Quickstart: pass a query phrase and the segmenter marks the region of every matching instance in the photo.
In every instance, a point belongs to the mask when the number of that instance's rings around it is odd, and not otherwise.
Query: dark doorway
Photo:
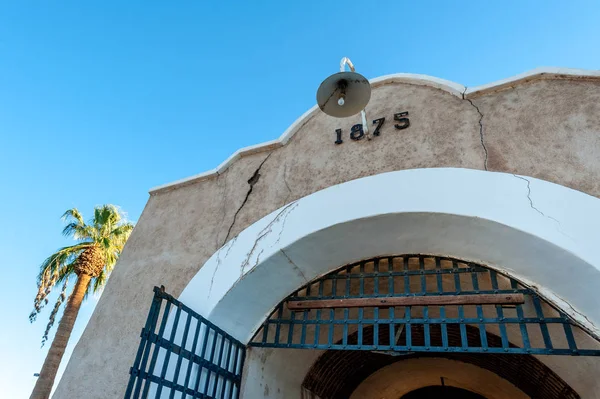
[[[487,399],[483,396],[464,389],[453,387],[439,385],[441,386],[430,386],[421,388],[402,396],[400,399],[475,399]]]

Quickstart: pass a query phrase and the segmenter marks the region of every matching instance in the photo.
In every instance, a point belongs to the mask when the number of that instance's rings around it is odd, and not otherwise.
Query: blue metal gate
[[[418,255],[403,255],[374,258],[346,266],[309,283],[295,292],[279,304],[247,346],[278,348],[300,348],[383,351],[397,354],[419,352],[500,353],[519,354],[600,356],[600,344],[574,324],[568,316],[545,301],[533,290],[514,279],[479,265],[445,257]]]
[[[124,398],[167,398],[171,399],[208,398],[235,399],[239,397],[242,370],[245,354],[245,345],[238,341],[216,326],[156,286],[153,300],[145,326],[141,332],[141,341],[133,366],[130,370],[130,378]]]
[[[343,267],[305,285],[280,303],[265,321],[247,346],[275,348],[294,348],[371,351],[399,355],[442,352],[468,355],[473,353],[600,356],[600,343],[580,328],[563,312],[542,299],[535,291],[512,278],[480,265],[445,257],[421,255],[403,255],[374,258]],[[130,376],[125,398],[207,398],[238,399],[240,394],[241,377],[246,346],[159,288],[154,288],[155,293]]]

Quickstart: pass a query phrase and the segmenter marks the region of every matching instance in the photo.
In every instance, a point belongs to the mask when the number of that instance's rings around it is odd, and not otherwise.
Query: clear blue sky
[[[348,55],[367,78],[398,72],[424,73],[468,85],[477,85],[508,77],[539,66],[559,66],[600,70],[600,3],[553,1],[435,1],[264,1],[232,2],[174,1],[33,2],[0,0],[0,168],[2,223],[0,229],[2,292],[0,343],[0,398],[27,398],[46,353],[38,348],[49,312],[44,312],[33,326],[27,321],[36,291],[35,278],[40,262],[55,249],[71,242],[62,238],[60,215],[69,207],[77,207],[88,217],[94,205],[108,203],[120,205],[134,221],[138,219],[148,197],[148,188],[213,168],[240,147],[275,139],[298,117],[315,103],[315,92],[321,80],[338,69],[339,58]],[[68,354],[83,330],[97,300],[93,299],[82,308]]]

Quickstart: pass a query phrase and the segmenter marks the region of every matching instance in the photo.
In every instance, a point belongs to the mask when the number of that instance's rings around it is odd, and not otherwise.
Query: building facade
[[[155,188],[56,390],[54,398],[187,397],[297,398],[417,398],[437,392],[484,398],[600,398],[600,341],[600,255],[597,249],[600,236],[600,72],[546,68],[474,89],[427,76],[400,74],[371,80],[372,96],[366,109],[371,133],[364,134],[358,117],[335,119],[314,108],[302,116],[277,140],[238,151],[216,170]]]

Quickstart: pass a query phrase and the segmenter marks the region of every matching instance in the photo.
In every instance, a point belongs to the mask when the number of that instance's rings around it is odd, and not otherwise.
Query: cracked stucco
[[[525,177],[514,174],[512,174],[516,179],[522,180],[526,182],[527,192],[527,198],[531,209],[532,209],[542,216],[551,220],[557,225],[557,228],[560,233],[570,238],[567,234],[563,231],[562,226],[559,220],[551,216],[544,213],[539,208],[535,206],[532,198],[531,187],[531,181]]]
[[[462,94],[462,98],[470,103],[475,109],[479,115],[478,126],[479,124],[479,132],[481,144],[484,152],[484,170],[488,171],[487,161],[488,163],[488,151],[486,145],[485,146],[484,133],[483,120],[484,116],[478,106],[469,98],[465,98],[465,94],[468,89],[466,86]]]
[[[454,95],[436,88],[400,83],[390,83],[374,88],[366,113],[370,119],[387,118],[379,136],[356,142],[348,138],[349,129],[359,118],[335,119],[320,113],[311,115],[285,145],[242,156],[215,178],[195,181],[155,193],[150,198],[117,266],[73,355],[55,395],[56,399],[76,397],[110,398],[122,397],[131,365],[152,296],[152,286],[163,284],[176,298],[200,268],[219,247],[223,247],[219,262],[225,262],[230,248],[239,233],[257,220],[298,199],[327,187],[363,177],[396,170],[420,168],[449,167],[496,171],[539,178],[579,190],[594,196],[600,196],[600,83],[594,80],[549,80],[525,83],[514,89],[478,94],[475,103],[467,93]],[[393,122],[393,114],[408,111],[411,124],[409,129],[395,130]],[[256,241],[275,240],[276,226],[284,227],[285,215],[281,215],[270,231]],[[360,198],[347,198],[348,203],[368,206],[370,197],[387,194],[367,192]],[[338,127],[344,131],[344,144],[334,145],[335,131]],[[79,383],[92,373],[96,383],[92,386]],[[537,210],[530,186],[526,192],[532,209]],[[260,257],[260,251],[249,254],[247,267]]]
[[[287,253],[282,249],[280,249],[280,251],[285,257],[288,261],[303,279],[307,284],[309,281],[306,277],[304,273],[300,267],[296,265]]]
[[[245,270],[248,266],[256,251],[260,246],[261,241],[265,240],[273,231],[274,227],[279,224],[281,225],[276,241],[271,245],[274,245],[278,243],[282,233],[285,228],[285,223],[289,214],[294,210],[298,204],[295,201],[282,208],[268,224],[259,233],[251,249],[246,255],[245,259],[240,266],[240,276],[243,275]],[[256,266],[260,261],[260,256],[264,250],[262,248],[256,256],[256,261],[252,267]]]
[[[261,176],[260,171],[263,166],[270,157],[272,153],[269,153],[260,164],[251,177],[247,181],[249,186],[248,190],[244,199],[242,203],[235,213],[231,224],[229,227],[223,243],[220,245],[222,245],[228,241],[229,237],[234,226],[238,215],[241,211],[247,202],[254,188],[254,186],[259,180]]]

